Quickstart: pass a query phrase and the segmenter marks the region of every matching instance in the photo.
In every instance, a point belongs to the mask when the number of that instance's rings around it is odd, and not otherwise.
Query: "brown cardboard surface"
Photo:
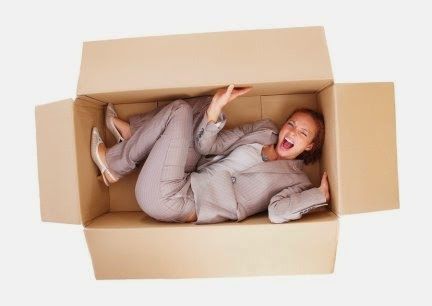
[[[336,215],[327,210],[322,210],[298,220],[283,224],[271,224],[266,213],[260,213],[240,222],[228,222],[206,225],[163,223],[150,218],[140,212],[108,213],[96,219],[85,228],[85,234],[97,279],[150,278],[222,277],[237,276],[272,275],[333,273],[338,233],[338,221]]]
[[[103,112],[102,106],[90,101],[69,99],[36,106],[35,113],[38,154],[38,166],[41,216],[43,221],[79,224],[84,223],[108,211],[109,207],[108,189],[97,179],[98,169],[91,159],[90,146],[91,128],[97,125],[102,134],[104,133]]]
[[[334,90],[337,120],[336,132],[338,137],[337,146],[337,153],[339,173],[338,181],[340,202],[336,209],[336,214],[348,214],[399,208],[396,137],[394,91],[393,83],[355,83],[351,84],[335,84]]]
[[[109,211],[109,188],[105,186],[103,182],[96,177],[101,173],[94,163],[91,157],[90,147],[91,141],[91,131],[93,126],[98,127],[102,138],[106,139],[106,131],[104,119],[104,110],[102,105],[80,99],[76,99],[75,104],[75,126],[77,165],[80,202],[82,221],[84,224],[108,211]]]
[[[44,221],[80,224],[82,220],[81,217],[78,180],[77,159],[75,137],[74,110],[74,101],[71,99],[64,100],[35,106],[35,113],[38,167],[39,189],[41,219]]]
[[[318,90],[333,79],[323,27],[289,28],[249,30],[169,35],[84,42],[81,66],[77,95],[87,95],[103,100],[100,95],[109,93],[177,89],[206,87],[210,89],[232,83],[240,85],[269,83],[285,85],[284,83],[299,81],[314,81],[319,83],[315,90]],[[180,95],[181,91],[176,91],[171,95]],[[139,97],[143,97],[146,92],[141,92]],[[169,98],[156,95],[162,99]]]
[[[332,211],[337,213],[338,207],[342,206],[341,201],[339,181],[340,176],[339,171],[337,132],[338,125],[337,118],[338,120],[336,109],[335,101],[334,86],[330,86],[319,92],[317,96],[318,109],[323,115],[325,119],[325,139],[323,147],[322,154],[320,161],[320,173],[323,173],[324,169],[327,173],[330,192],[330,199],[329,204]]]

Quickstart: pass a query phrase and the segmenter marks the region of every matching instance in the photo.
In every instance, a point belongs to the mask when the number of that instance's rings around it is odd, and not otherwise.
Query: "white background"
[[[126,302],[140,304],[198,304],[215,305],[248,302],[264,305],[285,304],[347,304],[355,305],[390,303],[430,304],[431,261],[431,189],[429,176],[431,172],[431,100],[430,93],[431,71],[431,18],[425,1],[392,2],[362,1],[349,3],[345,1],[261,1],[256,3],[227,1],[184,1],[169,2],[158,0],[110,4],[106,1],[94,2],[28,1],[2,1],[0,12],[1,134],[1,237],[0,264],[2,281],[0,303],[6,305],[33,302],[47,305],[95,302],[106,305]],[[397,140],[401,210],[341,217],[340,234],[335,271],[333,275],[170,280],[95,281],[90,258],[81,226],[44,223],[40,222],[34,113],[34,105],[75,96],[83,41],[140,36],[297,26],[324,25],[336,82],[395,81],[396,92]],[[365,117],[364,125],[375,125]]]

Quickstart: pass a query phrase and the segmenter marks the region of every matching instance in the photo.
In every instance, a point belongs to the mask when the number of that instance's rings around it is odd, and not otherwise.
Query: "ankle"
[[[128,140],[131,136],[131,131],[130,124],[116,117],[117,118],[113,118],[114,125],[115,127],[119,132],[122,137],[126,140]]]

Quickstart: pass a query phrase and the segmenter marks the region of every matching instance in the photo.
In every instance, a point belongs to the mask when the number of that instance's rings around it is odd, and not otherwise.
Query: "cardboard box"
[[[338,84],[334,81],[323,27],[303,27],[171,35],[85,42],[76,98],[35,106],[41,213],[42,221],[82,224],[97,279],[148,278],[172,278],[333,273],[338,239],[338,219],[341,215],[399,208],[396,150],[394,90],[393,83]],[[321,111],[325,117],[326,131],[323,155],[320,162],[305,168],[315,186],[319,186],[323,170],[328,171],[331,194],[330,207],[306,215],[299,220],[281,224],[271,224],[265,211],[241,221],[201,225],[157,222],[141,211],[135,200],[134,187],[139,168],[109,188],[97,179],[98,169],[91,159],[90,150],[91,127],[98,126],[108,146],[114,145],[114,139],[104,126],[104,110],[108,102],[114,103],[120,118],[126,120],[132,114],[149,111],[158,106],[178,98],[188,98],[212,94],[231,83],[240,86],[254,86],[252,90],[225,108],[228,119],[225,128],[264,118],[271,118],[280,127],[293,108],[305,106]]]

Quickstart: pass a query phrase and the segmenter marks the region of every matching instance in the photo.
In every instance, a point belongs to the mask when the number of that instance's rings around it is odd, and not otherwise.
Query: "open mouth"
[[[282,143],[281,142],[281,147],[286,150],[287,150],[291,149],[294,145],[294,142],[286,138],[285,137]]]

